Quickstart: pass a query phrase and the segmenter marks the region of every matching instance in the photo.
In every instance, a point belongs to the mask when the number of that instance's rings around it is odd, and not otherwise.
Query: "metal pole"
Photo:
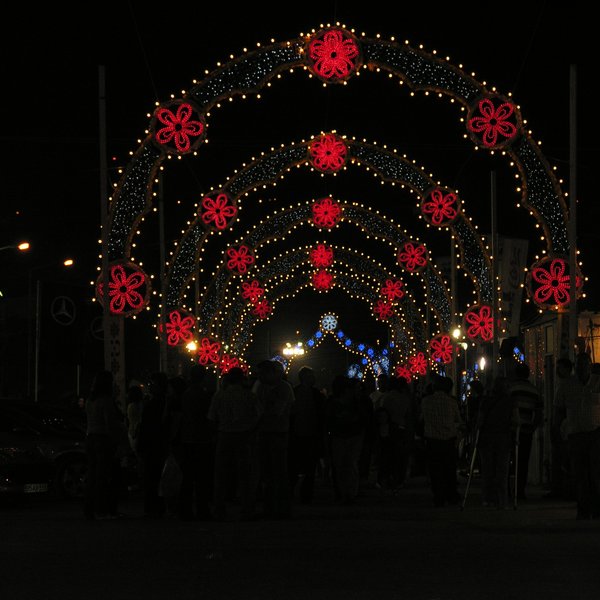
[[[102,272],[101,276],[103,303],[103,333],[104,355],[104,366],[105,370],[111,370],[110,319],[108,282],[109,278],[108,235],[109,230],[108,197],[108,179],[107,156],[106,125],[105,71],[104,66],[99,66],[99,146],[100,180],[101,230],[102,250]]]
[[[35,327],[35,359],[34,382],[34,400],[37,404],[39,397],[39,358],[40,352],[41,330],[41,320],[40,316],[41,308],[41,282],[38,278],[36,282],[36,304]]]
[[[453,328],[454,330],[456,315],[456,261],[454,237],[451,232],[450,241],[450,275],[451,313]],[[460,392],[457,377],[457,361],[455,351],[452,354],[452,363],[451,367],[452,371],[451,376],[453,382],[456,395],[458,396]],[[451,339],[453,339],[453,331],[450,331]]]
[[[569,207],[568,232],[569,236],[569,259],[570,289],[571,297],[569,307],[569,357],[573,356],[578,327],[577,306],[576,272],[577,266],[577,228],[576,224],[577,218],[577,194],[576,179],[577,175],[576,132],[576,65],[570,65],[570,131],[569,140],[570,144],[569,161],[569,172],[570,176],[569,193],[570,198]]]
[[[161,299],[159,349],[160,354],[159,361],[159,370],[168,372],[167,339],[165,335],[166,311],[166,284],[165,279],[166,275],[165,268],[165,231],[163,178],[162,174],[159,170],[158,181],[158,199],[159,233],[160,287]]]
[[[498,335],[498,325],[497,327],[498,315],[497,264],[498,243],[497,228],[497,211],[496,188],[496,172],[492,170],[490,179],[491,187],[491,238],[492,262],[491,260],[493,293],[492,300],[493,330],[492,347],[492,359],[491,372],[492,382],[496,375],[498,356],[499,352]]]

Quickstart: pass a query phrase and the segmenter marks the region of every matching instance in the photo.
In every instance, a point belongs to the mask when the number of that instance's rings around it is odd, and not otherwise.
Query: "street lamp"
[[[42,283],[39,277],[36,281],[35,321],[35,340],[34,363],[34,401],[38,402],[39,384],[39,366],[41,339],[41,299]],[[29,306],[31,307],[33,273],[37,271],[46,269],[55,266],[55,263],[48,263],[30,268],[28,276],[29,280]],[[64,267],[71,268],[74,264],[74,259],[65,259],[62,263]],[[28,365],[27,370],[30,374],[31,357],[30,359],[31,350],[28,353]],[[29,375],[28,378],[28,396],[31,392],[31,383]]]
[[[27,251],[30,247],[30,246],[29,242],[24,241],[16,245],[7,245],[0,247],[0,251],[5,250],[11,249],[15,249],[21,251]]]

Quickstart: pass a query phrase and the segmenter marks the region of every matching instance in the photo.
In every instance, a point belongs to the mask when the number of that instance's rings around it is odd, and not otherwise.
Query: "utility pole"
[[[576,127],[576,65],[570,65],[570,132],[569,173],[570,177],[569,190],[570,201],[569,206],[568,232],[569,236],[569,251],[570,296],[569,313],[569,344],[568,357],[573,357],[578,328],[576,276],[577,272],[577,197],[577,191],[576,180],[577,176]]]

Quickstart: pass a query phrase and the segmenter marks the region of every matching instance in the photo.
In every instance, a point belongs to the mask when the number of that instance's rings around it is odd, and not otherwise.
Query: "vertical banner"
[[[524,281],[524,270],[527,263],[528,241],[519,239],[499,238],[499,266],[498,273],[500,289],[500,305],[504,328],[508,337],[517,337],[520,332],[519,326],[523,289],[521,285]]]

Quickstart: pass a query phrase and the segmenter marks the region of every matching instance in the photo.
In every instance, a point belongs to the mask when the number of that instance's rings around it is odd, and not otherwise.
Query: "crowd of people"
[[[314,371],[306,365],[297,372],[297,382],[291,383],[280,361],[266,359],[256,366],[251,377],[239,368],[231,368],[212,388],[206,367],[194,364],[186,379],[155,372],[146,384],[129,386],[126,409],[121,410],[114,397],[112,375],[107,370],[98,373],[86,402],[88,470],[83,514],[89,519],[118,519],[119,494],[123,487],[123,461],[134,459],[136,478],[143,495],[144,518],[158,519],[170,514],[184,520],[230,520],[234,511],[241,520],[293,518],[295,503],[310,504],[315,500],[315,483],[317,476],[329,483],[333,501],[343,506],[356,504],[364,484],[396,496],[421,467],[429,483],[434,507],[461,504],[457,475],[460,461],[470,464],[469,479],[475,463],[482,479],[481,504],[498,509],[509,508],[511,495],[525,502],[532,442],[536,430],[543,422],[543,399],[525,363],[516,366],[513,377],[498,376],[487,389],[478,379],[471,382],[468,402],[461,403],[453,393],[454,383],[451,378],[433,372],[426,378],[409,384],[404,378],[380,374],[372,391],[361,380],[341,375],[334,377],[329,388],[319,389]],[[600,375],[593,373],[589,355],[581,354],[574,368],[566,358],[559,361],[552,427],[558,461],[567,455],[579,519],[600,518]]]

